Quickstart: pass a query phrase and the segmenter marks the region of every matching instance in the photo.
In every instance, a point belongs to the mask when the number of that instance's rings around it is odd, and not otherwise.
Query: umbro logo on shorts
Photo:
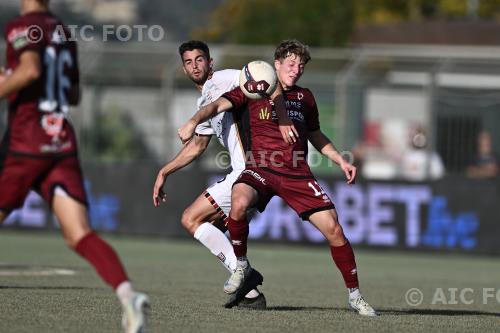
[[[233,240],[231,241],[232,245],[236,245],[237,246],[242,245],[242,241],[238,240]]]

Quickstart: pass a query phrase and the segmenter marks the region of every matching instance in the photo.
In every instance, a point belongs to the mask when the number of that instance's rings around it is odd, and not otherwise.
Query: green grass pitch
[[[430,254],[367,250],[356,251],[361,287],[366,298],[381,314],[375,318],[366,318],[349,311],[346,304],[347,296],[340,274],[332,263],[327,246],[312,247],[249,243],[249,254],[252,265],[264,274],[264,283],[261,289],[267,297],[268,309],[264,311],[222,308],[226,298],[222,289],[227,273],[221,264],[196,241],[150,238],[105,236],[120,254],[137,289],[147,292],[153,302],[149,318],[149,332],[371,332],[498,332],[500,325],[500,268],[498,258],[444,254]],[[113,292],[101,281],[87,263],[66,248],[61,237],[55,234],[20,232],[3,230],[0,235],[0,332],[120,332],[120,308]],[[424,296],[421,305],[411,307],[404,299],[409,288],[419,288]],[[54,268],[73,271],[74,275],[51,275]]]

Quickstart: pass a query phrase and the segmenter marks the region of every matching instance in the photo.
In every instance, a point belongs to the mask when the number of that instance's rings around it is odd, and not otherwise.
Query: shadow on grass
[[[436,309],[377,309],[377,313],[382,316],[387,315],[425,315],[448,316],[485,316],[500,317],[500,313],[486,312],[485,311],[469,310]],[[272,306],[267,308],[267,310],[274,311],[325,311],[348,312],[353,313],[355,312],[347,308],[324,307],[304,306]]]
[[[346,312],[351,310],[345,308],[323,307],[305,306],[270,306],[272,307],[267,307],[267,310],[276,311],[328,311],[342,311]]]
[[[394,315],[427,315],[450,316],[487,316],[500,317],[500,313],[487,312],[483,311],[471,310],[466,310],[456,309],[458,310],[450,309],[384,309],[380,309],[376,311],[381,314]]]

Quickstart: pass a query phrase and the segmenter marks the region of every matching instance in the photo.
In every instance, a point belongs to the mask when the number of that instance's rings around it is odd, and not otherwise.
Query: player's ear
[[[213,68],[213,58],[210,58],[209,61],[209,69],[212,70]]]
[[[278,71],[280,67],[281,63],[282,62],[278,59],[277,58],[274,62],[274,66],[276,71]]]

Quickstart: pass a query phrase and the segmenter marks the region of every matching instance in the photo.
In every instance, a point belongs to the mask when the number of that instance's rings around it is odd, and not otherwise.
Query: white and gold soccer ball
[[[246,96],[251,99],[261,99],[270,96],[275,90],[277,86],[277,78],[275,70],[269,63],[261,60],[257,60],[248,63],[242,68],[239,79],[239,84],[241,89]]]

